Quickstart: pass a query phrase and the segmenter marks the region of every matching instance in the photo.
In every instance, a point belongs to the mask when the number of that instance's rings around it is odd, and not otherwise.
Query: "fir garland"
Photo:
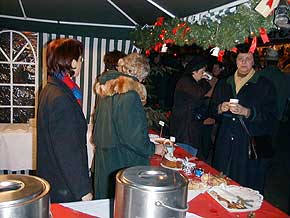
[[[273,20],[273,16],[269,16],[265,18],[257,12],[254,9],[258,2],[257,0],[251,0],[249,4],[245,4],[237,6],[237,11],[233,14],[228,15],[221,17],[220,22],[206,22],[200,25],[196,23],[192,24],[189,23],[176,18],[169,20],[164,20],[164,18],[158,18],[153,28],[138,28],[132,33],[135,41],[135,45],[149,53],[151,49],[159,52],[163,44],[174,44],[180,46],[196,44],[206,49],[209,47],[218,47],[222,50],[229,50],[239,43],[243,43],[246,37],[260,36],[260,28],[265,28],[268,33],[274,27]]]

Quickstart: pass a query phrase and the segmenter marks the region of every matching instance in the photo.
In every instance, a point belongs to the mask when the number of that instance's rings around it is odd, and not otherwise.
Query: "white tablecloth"
[[[14,171],[21,170],[36,170],[36,133],[35,128],[30,127],[29,124],[0,124],[0,170],[10,170]]]
[[[0,170],[8,170],[12,171],[23,170],[36,170],[36,156],[37,146],[36,130],[35,125],[23,124],[5,124],[1,123],[0,126]],[[88,167],[90,168],[92,161],[94,153],[94,147],[90,140],[93,126],[88,124],[87,141],[88,163]]]
[[[104,218],[110,218],[110,203],[109,199],[101,199],[103,200],[84,201],[68,203],[62,203],[61,205],[65,207],[71,208],[71,209],[85,213],[90,215],[99,217]],[[201,218],[201,217],[195,214],[187,212],[185,218]]]

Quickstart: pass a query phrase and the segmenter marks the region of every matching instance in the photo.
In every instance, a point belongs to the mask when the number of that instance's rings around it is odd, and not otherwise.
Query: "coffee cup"
[[[239,99],[237,99],[231,98],[229,102],[230,102],[230,106],[237,106],[235,105],[239,103]]]
[[[175,149],[173,145],[168,144],[164,145],[166,146],[167,152],[171,155],[173,155],[173,153]]]
[[[205,76],[207,80],[210,80],[214,77],[212,75],[207,72],[203,72],[203,76]]]

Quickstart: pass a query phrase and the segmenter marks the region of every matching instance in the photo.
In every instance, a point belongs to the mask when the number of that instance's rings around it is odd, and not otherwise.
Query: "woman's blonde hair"
[[[137,53],[132,53],[120,59],[119,58],[118,64],[118,68],[117,66],[118,71],[122,72],[122,73],[130,75],[136,77],[140,82],[148,76],[150,70],[150,66],[145,56],[142,55]]]

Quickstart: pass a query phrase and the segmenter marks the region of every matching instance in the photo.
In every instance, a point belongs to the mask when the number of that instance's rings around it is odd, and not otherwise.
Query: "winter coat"
[[[197,120],[194,114],[197,112],[196,109],[203,105],[203,98],[206,93],[210,90],[210,86],[208,82],[203,79],[198,82],[190,75],[186,75],[181,78],[177,83],[175,90],[174,99],[174,104],[172,109],[172,113],[170,119],[170,134],[175,137],[177,142],[188,144],[198,149],[201,145],[202,128],[202,124],[203,120]],[[202,113],[204,111],[198,111]]]
[[[145,104],[146,98],[146,88],[133,77],[114,71],[109,71],[100,77],[96,87],[96,92],[98,96],[94,119],[93,141],[96,147],[95,153],[94,186],[96,199],[110,198],[114,197],[114,193],[115,175],[120,169],[132,166],[149,164],[149,157],[154,154],[155,146],[149,139],[147,127],[147,122],[141,99]]]
[[[227,111],[218,117],[219,128],[216,140],[216,146],[213,163],[214,167],[242,185],[251,187],[257,189],[263,185],[263,178],[257,178],[264,176],[264,167],[260,167],[264,164],[257,160],[248,160],[248,143],[249,137],[243,128],[237,116]],[[217,85],[213,97],[213,104],[217,115],[217,106],[224,102],[228,102],[230,98],[235,98],[239,99],[239,103],[243,106],[251,109],[251,113],[249,117],[243,119],[251,135],[255,136],[268,134],[272,134],[275,121],[276,111],[276,94],[275,89],[271,81],[264,77],[260,77],[259,73],[255,73],[252,77],[240,90],[237,95],[235,89],[234,76],[221,80]],[[252,181],[253,178],[257,180]]]
[[[39,100],[37,122],[37,175],[47,180],[51,186],[50,197],[52,202],[63,202],[80,201],[82,197],[91,191],[91,185],[89,177],[88,162],[86,142],[86,138],[87,124],[81,108],[71,90],[61,81],[50,77],[47,84],[41,92]]]

